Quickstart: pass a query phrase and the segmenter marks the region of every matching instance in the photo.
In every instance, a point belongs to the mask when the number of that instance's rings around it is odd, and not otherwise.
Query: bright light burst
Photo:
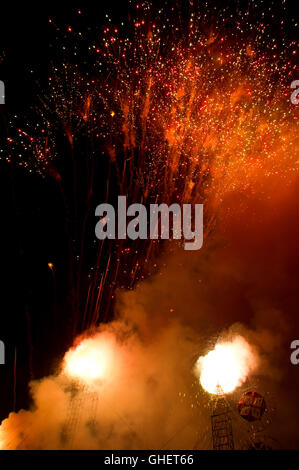
[[[237,336],[233,341],[216,344],[215,348],[206,355],[199,357],[196,363],[195,372],[198,377],[203,388],[211,394],[226,393],[230,393],[237,387],[244,383],[250,372],[253,371],[257,364],[257,359],[251,347],[244,338]]]
[[[113,346],[110,341],[105,338],[91,338],[82,341],[77,347],[68,351],[64,358],[64,372],[71,377],[79,379],[85,382],[90,382],[101,379],[107,379],[109,373],[110,373],[113,366]]]
[[[243,196],[240,207],[246,210],[246,196],[252,194],[264,198],[276,193],[277,186],[288,187],[299,175],[298,108],[290,102],[291,84],[296,77],[297,44],[287,36],[281,10],[274,7],[261,11],[257,21],[255,1],[240,10],[222,8],[217,12],[204,1],[176,3],[186,4],[186,12],[167,4],[157,10],[153,2],[131,0],[129,20],[115,24],[108,14],[100,34],[84,34],[74,25],[58,26],[50,19],[51,28],[57,28],[55,36],[63,35],[62,42],[66,58],[51,69],[40,99],[30,118],[17,117],[9,122],[7,148],[0,150],[0,157],[29,170],[54,179],[64,201],[67,227],[72,254],[74,300],[73,305],[74,330],[76,334],[98,323],[109,316],[109,305],[100,311],[104,297],[113,299],[115,286],[131,288],[148,274],[144,258],[150,259],[158,250],[158,243],[145,242],[133,248],[136,256],[122,256],[127,253],[124,241],[106,256],[101,244],[94,243],[95,250],[90,259],[98,259],[94,266],[88,265],[89,291],[83,281],[87,259],[85,251],[91,251],[84,226],[94,220],[93,198],[113,200],[116,194],[126,194],[130,202],[147,204],[156,203],[203,203],[205,207],[205,236],[210,234],[223,207],[230,215],[235,209],[228,197],[233,193]],[[106,196],[101,190],[105,180]],[[84,313],[83,325],[79,317]]]

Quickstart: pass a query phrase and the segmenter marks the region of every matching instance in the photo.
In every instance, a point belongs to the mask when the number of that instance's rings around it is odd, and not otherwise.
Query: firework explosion
[[[150,329],[155,327],[155,317],[150,327],[130,309],[130,300],[124,309],[116,301],[122,288],[126,292],[135,291],[144,279],[159,276],[165,266],[164,259],[180,257],[179,241],[166,245],[160,241],[120,240],[112,246],[107,239],[97,243],[94,238],[94,209],[98,202],[114,202],[117,194],[126,195],[129,203],[204,203],[204,240],[211,240],[219,222],[225,225],[230,218],[246,212],[248,198],[269,199],[277,182],[285,187],[291,187],[298,177],[298,112],[290,101],[290,84],[294,76],[297,44],[284,36],[284,24],[277,18],[272,7],[262,13],[258,21],[253,7],[238,11],[232,21],[230,8],[224,8],[215,20],[215,9],[204,2],[196,6],[191,2],[179,11],[170,4],[160,9],[149,2],[130,2],[131,20],[115,23],[107,14],[106,23],[95,40],[69,24],[64,31],[49,17],[49,26],[55,30],[71,59],[53,65],[46,84],[39,93],[39,103],[27,125],[19,117],[10,123],[5,159],[43,177],[53,179],[63,207],[65,231],[68,239],[68,270],[71,304],[71,342],[79,333],[92,330],[91,336],[66,353],[63,363],[63,372],[69,379],[50,378],[48,384],[54,396],[61,398],[59,426],[67,419],[69,398],[64,380],[77,380],[81,385],[105,378],[114,368],[117,356],[130,358],[132,344],[124,351],[92,336],[99,324],[113,320],[119,311],[122,323],[138,330],[141,337],[148,339]],[[202,388],[213,394],[219,385],[225,393],[231,392],[245,383],[258,361],[246,340],[237,339],[230,344],[220,343],[197,363]],[[101,441],[86,442],[86,437],[78,438],[77,446],[96,448],[106,445],[122,448],[145,445],[121,432],[110,441],[108,429],[111,424],[101,409],[98,419],[105,421],[107,436]],[[0,429],[1,434],[12,434],[10,419],[26,429],[36,422],[38,430],[41,419],[24,412],[23,416],[13,415]],[[120,407],[122,417],[126,407],[138,435],[147,421],[135,420],[136,411],[126,396]],[[3,447],[36,448],[35,435],[24,442],[18,438],[7,439]],[[43,402],[46,384],[33,386],[41,415],[50,404]],[[55,421],[51,448],[64,448]],[[280,39],[271,37],[268,16],[282,31]],[[88,54],[84,67],[75,59],[81,47]],[[147,400],[147,378],[142,382],[139,400]],[[195,352],[196,334],[191,344],[182,348],[185,355]],[[221,356],[221,378],[214,361],[218,352]],[[184,408],[176,424],[180,426],[188,414]],[[55,265],[50,261],[48,265],[55,285]],[[109,402],[120,391],[113,384]],[[154,353],[144,361],[147,365],[157,360]],[[240,202],[230,204],[230,197],[236,194]],[[161,442],[167,441],[167,428],[160,437]],[[227,375],[222,360],[231,371]],[[168,312],[174,312],[170,300]],[[185,441],[189,446],[191,438],[187,436]],[[159,445],[151,440],[154,449]]]
[[[65,356],[64,361],[64,372],[71,377],[78,378],[85,382],[97,380],[107,377],[107,374],[111,374],[111,371],[114,366],[113,356],[109,342],[102,341],[102,343],[95,342],[91,339],[87,339],[75,348],[68,351]]]
[[[173,8],[160,14],[167,17],[167,31],[161,21],[154,21],[151,4],[134,5],[136,15],[129,26],[130,36],[126,37],[127,26],[113,27],[110,19],[104,28],[102,40],[88,47],[93,65],[87,76],[80,73],[78,65],[63,63],[53,69],[48,83],[49,93],[41,95],[41,103],[34,130],[31,123],[24,129],[18,129],[16,138],[7,138],[11,152],[8,160],[16,159],[19,165],[52,177],[57,181],[67,216],[71,211],[72,217],[67,230],[70,237],[70,254],[72,258],[72,285],[74,334],[99,322],[102,297],[113,298],[108,286],[120,284],[120,272],[126,272],[125,286],[131,288],[143,277],[144,259],[149,259],[153,250],[153,244],[143,245],[141,250],[120,243],[115,254],[103,255],[110,248],[100,246],[90,274],[91,282],[87,294],[81,285],[87,229],[95,194],[108,201],[117,192],[127,195],[129,202],[205,203],[205,232],[209,233],[224,196],[233,191],[247,192],[257,191],[267,178],[277,174],[287,182],[298,173],[297,119],[289,99],[289,88],[294,66],[290,57],[296,52],[295,43],[284,44],[283,53],[275,40],[270,41],[265,34],[264,21],[254,27],[242,16],[233,37],[225,29],[226,13],[206,32],[209,15],[192,10],[179,28]],[[107,184],[99,191],[97,174],[104,169],[107,175]],[[120,259],[129,251],[131,259],[126,267]],[[101,319],[106,319],[111,305],[109,301]],[[68,27],[68,31],[77,41],[80,35]],[[107,272],[110,264],[117,264],[112,275]],[[84,208],[79,208],[79,200],[85,200]]]
[[[246,381],[249,373],[253,371],[256,366],[256,359],[254,354],[251,350],[250,345],[241,337],[237,337],[230,343],[224,343],[216,344],[215,348],[205,356],[199,358],[196,364],[196,372],[199,376],[202,387],[210,393],[214,394],[225,393],[229,393]]]

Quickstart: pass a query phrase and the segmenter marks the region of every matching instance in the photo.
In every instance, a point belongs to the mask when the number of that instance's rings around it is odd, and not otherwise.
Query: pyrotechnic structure
[[[212,437],[213,446],[213,450],[234,450],[234,445],[233,434],[231,412],[228,402],[227,402],[224,394],[219,385],[218,390],[218,394],[211,417]]]

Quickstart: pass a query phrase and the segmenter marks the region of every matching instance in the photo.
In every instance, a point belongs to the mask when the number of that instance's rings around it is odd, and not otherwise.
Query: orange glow
[[[251,347],[244,338],[237,336],[233,341],[216,344],[215,348],[206,355],[198,359],[195,368],[195,372],[199,377],[202,387],[211,394],[225,393],[229,393],[245,382],[250,372],[256,367],[257,361]]]
[[[114,352],[112,343],[106,337],[98,337],[84,340],[75,348],[70,350],[65,354],[64,361],[64,372],[71,377],[79,379],[85,382],[90,382],[102,379],[107,379],[112,370],[114,363],[113,358]]]

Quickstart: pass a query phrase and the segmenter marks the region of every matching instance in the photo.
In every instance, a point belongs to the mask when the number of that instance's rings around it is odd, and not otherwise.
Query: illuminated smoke
[[[221,342],[216,344],[215,348],[206,355],[199,357],[196,363],[195,370],[197,376],[199,376],[200,382],[203,388],[211,394],[226,393],[230,393],[237,387],[243,384],[250,373],[257,367],[257,361],[252,349],[246,340],[239,336],[228,342]]]

